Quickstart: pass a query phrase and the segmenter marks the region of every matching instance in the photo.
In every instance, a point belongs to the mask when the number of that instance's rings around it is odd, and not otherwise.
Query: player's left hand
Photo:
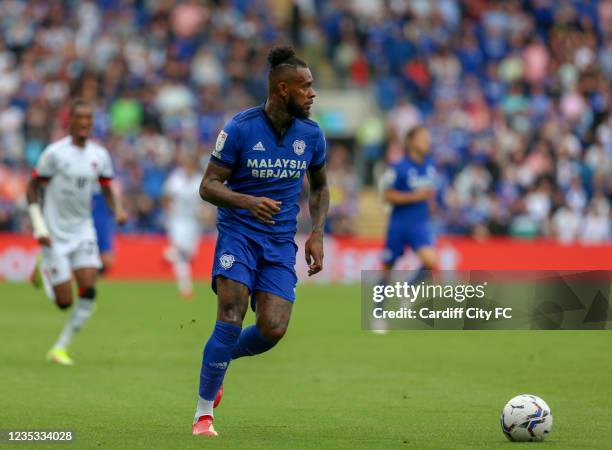
[[[125,223],[128,219],[128,215],[126,211],[122,208],[116,211],[115,218],[116,222],[120,225]]]
[[[308,276],[311,276],[319,272],[323,269],[323,260],[324,256],[323,245],[323,233],[313,231],[305,244],[305,258],[309,268],[308,272]]]

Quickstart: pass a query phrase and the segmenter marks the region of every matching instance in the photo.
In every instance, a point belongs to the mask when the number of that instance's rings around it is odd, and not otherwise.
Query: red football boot
[[[213,436],[218,436],[218,433],[214,430],[213,423],[213,417],[209,415],[202,415],[192,426],[192,435]],[[221,385],[214,399],[213,408],[216,408],[220,403],[223,396],[223,385]]]
[[[215,430],[213,426],[213,418],[209,415],[204,415],[199,418],[196,423],[192,424],[192,434],[199,436],[213,436],[215,437],[219,435]]]

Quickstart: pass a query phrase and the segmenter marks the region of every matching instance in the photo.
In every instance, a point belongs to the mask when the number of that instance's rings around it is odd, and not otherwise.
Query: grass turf
[[[355,286],[300,286],[289,333],[281,344],[266,355],[234,361],[225,380],[225,397],[216,415],[217,440],[190,436],[202,348],[214,321],[215,302],[207,285],[197,285],[197,301],[190,303],[178,300],[173,284],[159,282],[135,283],[99,283],[99,308],[93,319],[76,339],[71,352],[78,365],[64,368],[44,362],[44,355],[59,332],[66,316],[27,285],[0,283],[0,429],[74,429],[77,440],[65,448],[180,449],[197,448],[242,449],[329,448],[506,449],[519,445],[542,445],[551,449],[611,448],[612,436],[612,332],[570,332],[446,331],[394,332],[380,337],[360,329],[359,287]],[[532,393],[542,397],[550,404],[554,417],[553,433],[544,444],[517,444],[507,442],[499,428],[498,415],[505,402],[518,393]],[[41,444],[19,444],[16,448],[41,448]]]

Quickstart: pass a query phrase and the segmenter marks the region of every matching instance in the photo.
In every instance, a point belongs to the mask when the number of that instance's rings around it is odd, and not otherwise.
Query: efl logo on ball
[[[224,254],[219,258],[221,266],[225,269],[230,269],[235,261],[235,259],[233,255],[228,254]]]
[[[303,155],[305,150],[306,144],[303,140],[295,140],[293,144],[293,147],[295,154],[299,156]]]

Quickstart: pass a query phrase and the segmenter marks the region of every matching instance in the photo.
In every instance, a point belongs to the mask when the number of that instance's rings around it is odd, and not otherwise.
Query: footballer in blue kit
[[[92,196],[92,215],[97,238],[97,243],[100,255],[102,266],[98,271],[101,275],[110,269],[114,261],[114,255],[113,251],[114,243],[115,219],[113,213],[105,202],[101,189]]]
[[[384,251],[382,257],[383,261],[384,281],[388,283],[391,270],[396,262],[404,253],[406,247],[410,247],[417,255],[421,261],[422,266],[411,282],[415,282],[424,275],[427,270],[434,270],[437,264],[434,243],[429,224],[429,215],[430,203],[434,201],[436,190],[436,172],[434,164],[429,155],[431,138],[428,129],[422,126],[417,126],[409,131],[406,140],[406,152],[402,159],[390,167],[384,176],[384,197],[393,207],[388,226]]]
[[[308,119],[315,95],[312,75],[306,63],[297,57],[291,47],[275,47],[269,52],[268,97],[265,104],[244,111],[231,118],[220,133],[200,187],[200,197],[218,207],[218,235],[214,257],[212,285],[218,299],[217,322],[204,350],[200,374],[199,393],[192,431],[194,435],[218,436],[213,426],[213,408],[219,403],[223,390],[222,381],[232,359],[260,354],[273,348],[286,332],[295,298],[296,275],[295,270],[297,246],[294,240],[297,226],[298,202],[305,175],[310,183],[309,207],[313,228],[304,248],[310,277],[323,269],[323,230],[329,204],[329,192],[326,179],[325,164],[326,145],[323,133],[317,123]],[[256,314],[256,324],[242,330],[242,322],[250,304]]]

